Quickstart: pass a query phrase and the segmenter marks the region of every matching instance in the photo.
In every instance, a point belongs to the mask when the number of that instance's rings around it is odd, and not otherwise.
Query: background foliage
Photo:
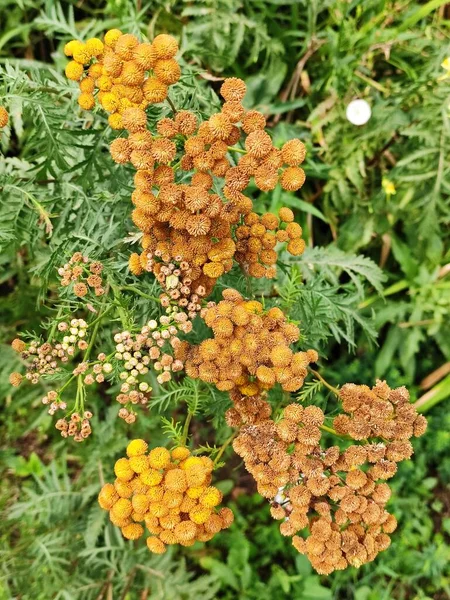
[[[28,600],[71,599],[160,599],[235,598],[327,600],[333,598],[364,600],[450,598],[450,421],[445,400],[450,393],[449,253],[450,171],[448,160],[450,87],[440,63],[450,54],[447,13],[444,1],[330,0],[176,0],[84,2],[80,4],[36,0],[0,1],[0,101],[11,113],[11,126],[0,135],[4,159],[0,160],[1,334],[3,341],[0,387],[2,400],[0,505],[2,512],[0,554],[0,598]],[[217,77],[242,76],[250,87],[245,102],[268,115],[275,144],[297,135],[308,144],[307,181],[299,198],[280,190],[257,197],[261,210],[291,205],[305,230],[309,248],[299,261],[287,258],[275,287],[291,317],[300,321],[305,342],[320,349],[327,378],[334,384],[350,381],[370,384],[375,376],[386,378],[392,386],[406,384],[421,401],[430,419],[430,432],[415,444],[415,461],[401,465],[391,509],[401,520],[391,548],[367,566],[324,577],[313,574],[308,562],[281,537],[264,501],[255,494],[252,483],[231,452],[221,473],[223,490],[237,517],[234,527],[210,543],[154,558],[142,547],[124,541],[97,505],[98,481],[107,478],[130,433],[117,418],[112,396],[90,391],[96,420],[93,437],[81,446],[62,442],[38,400],[42,390],[27,387],[12,395],[6,379],[18,360],[7,346],[17,329],[39,332],[55,313],[55,269],[76,249],[106,261],[119,286],[133,283],[125,267],[133,239],[129,211],[129,173],[113,164],[106,150],[111,135],[100,112],[94,116],[78,110],[74,89],[63,76],[63,44],[71,38],[94,36],[114,26],[150,37],[164,30],[179,36],[186,73],[173,101],[206,114],[216,102]],[[162,442],[160,415],[182,414],[192,398],[192,388],[174,394],[170,387],[155,396],[155,410],[141,418],[131,434]],[[206,394],[199,406],[194,438],[222,442],[228,434],[222,420],[225,398]],[[345,107],[355,97],[365,98],[372,106],[372,117],[365,127],[354,127],[345,118]],[[125,312],[139,317],[156,309],[149,302],[124,293],[121,298]],[[236,270],[223,283],[245,289],[245,283]],[[101,331],[105,343],[118,325],[113,322]],[[269,291],[271,285],[257,283],[252,292]],[[318,401],[324,406],[331,400],[320,389]],[[441,378],[429,374],[442,365]],[[305,386],[302,396],[319,389]]]

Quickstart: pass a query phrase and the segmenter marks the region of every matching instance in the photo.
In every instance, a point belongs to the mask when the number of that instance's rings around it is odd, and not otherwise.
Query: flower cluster
[[[313,350],[294,353],[289,346],[300,338],[298,326],[288,322],[282,311],[277,306],[265,311],[261,303],[253,300],[247,301],[235,290],[227,289],[222,294],[224,299],[217,304],[212,303],[201,312],[205,322],[213,331],[213,337],[205,340],[197,346],[191,346],[186,342],[179,343],[175,349],[175,356],[184,362],[186,372],[190,377],[197,378],[209,383],[214,383],[219,390],[228,391],[237,388],[244,395],[251,396],[272,388],[278,382],[284,391],[296,391],[302,387],[308,364],[317,360],[319,355]]]
[[[385,382],[378,381],[372,389],[365,385],[345,384],[340,391],[340,397],[342,401],[342,407],[345,414],[338,415],[332,423],[338,433],[348,435],[355,440],[363,440],[376,437],[391,441],[407,440],[414,435],[422,435],[426,427],[426,420],[423,415],[419,415],[410,403],[409,391],[404,387],[391,390]]]
[[[67,364],[74,356],[78,350],[87,351],[89,346],[87,339],[88,331],[88,325],[84,319],[73,318],[69,322],[63,321],[54,324],[54,331],[50,334],[49,341],[44,343],[34,340],[27,344],[23,340],[15,339],[11,345],[14,350],[19,353],[26,368],[25,379],[36,385],[42,376],[52,376],[62,371],[62,366]],[[85,361],[79,362],[72,371],[72,375],[59,390],[48,390],[41,399],[42,404],[48,407],[48,414],[52,416],[59,410],[66,411],[68,404],[61,398],[61,393],[76,376],[84,376],[84,383],[90,384],[96,381],[100,384],[104,379],[104,372],[111,372],[112,366],[107,364],[102,364],[107,355],[99,354],[99,360],[92,364]],[[65,417],[58,420],[55,426],[60,431],[63,437],[73,437],[75,441],[81,441],[91,434],[90,420],[93,413],[84,410],[84,394],[82,386],[78,386],[77,394],[73,409],[69,414],[69,420]],[[13,387],[18,387],[24,379],[23,375],[18,372],[12,372],[9,379]],[[60,341],[52,340],[58,337]]]
[[[367,563],[388,546],[397,521],[385,508],[391,493],[386,481],[395,475],[398,463],[413,456],[410,438],[425,433],[426,420],[415,412],[405,388],[391,390],[384,381],[371,388],[347,383],[339,392],[343,411],[333,418],[334,430],[324,424],[325,416],[320,407],[290,403],[276,419],[266,396],[278,384],[286,396],[301,389],[311,364],[319,360],[316,350],[296,351],[292,347],[300,340],[300,329],[277,307],[266,308],[263,303],[226,288],[219,302],[206,302],[218,279],[237,263],[248,277],[275,278],[280,243],[293,257],[302,254],[306,246],[292,210],[283,206],[277,214],[258,214],[247,189],[251,186],[268,193],[278,185],[290,192],[299,190],[306,179],[302,166],[306,152],[301,140],[290,140],[280,148],[274,147],[262,113],[244,108],[245,82],[236,78],[225,79],[219,91],[224,101],[220,110],[202,123],[192,111],[175,109],[168,95],[168,87],[180,79],[177,41],[169,35],[158,35],[150,44],[116,29],[108,31],[103,40],[69,41],[64,50],[73,59],[66,67],[67,78],[80,82],[79,106],[90,111],[97,102],[108,112],[111,129],[125,131],[110,144],[110,155],[117,164],[130,164],[135,169],[131,219],[140,232],[141,251],[128,257],[131,274],[153,273],[162,290],[159,300],[164,314],[136,328],[130,325],[114,335],[114,350],[90,360],[100,320],[116,306],[113,302],[93,321],[89,344],[86,339],[88,326],[84,319],[55,320],[46,343],[13,340],[12,345],[27,366],[26,378],[36,384],[41,375],[55,375],[79,349],[84,353],[59,390],[48,390],[42,400],[51,415],[68,407],[60,395],[72,381],[78,383],[74,405],[55,425],[63,437],[81,441],[90,435],[92,413],[84,409],[85,386],[103,382],[109,376],[120,383],[118,416],[131,424],[136,420],[135,405],[148,405],[150,398],[149,369],[154,368],[158,384],[169,382],[178,371],[228,392],[233,405],[226,413],[227,424],[239,429],[232,446],[256,481],[258,492],[270,501],[272,517],[281,521],[280,530],[321,574]],[[137,438],[127,446],[127,456],[115,462],[116,481],[103,485],[98,500],[127,539],[136,540],[148,529],[147,547],[159,555],[171,544],[192,545],[197,541],[207,541],[234,521],[230,508],[218,508],[223,494],[211,484],[214,462],[207,456],[195,456],[184,446],[192,413],[188,413],[179,447],[169,450],[163,447],[149,449],[146,442]],[[82,299],[92,289],[97,297],[106,293],[102,264],[77,252],[58,272],[63,287],[73,285],[73,294]],[[193,330],[193,319],[200,317],[213,333],[197,345],[182,338]],[[148,130],[147,108],[167,99],[171,112],[162,108],[155,131]],[[111,274],[107,275],[113,295],[123,288],[153,298],[131,286],[115,286]],[[325,445],[322,430],[337,436],[340,445]],[[24,377],[19,373],[11,373],[10,383],[17,387]],[[7,123],[8,114],[0,106],[0,128]],[[216,463],[233,436],[217,451]]]
[[[2,106],[0,106],[0,129],[5,128],[8,123],[9,119],[9,115],[6,109]]]
[[[11,345],[14,350],[19,353],[26,366],[26,371],[25,378],[33,384],[37,384],[42,375],[52,375],[59,371],[60,367],[59,363],[67,363],[70,357],[74,355],[76,348],[85,349],[87,343],[85,339],[87,323],[83,320],[73,319],[70,324],[63,322],[58,324],[59,331],[63,332],[67,330],[68,335],[65,335],[60,342],[53,344],[47,342],[40,344],[38,340],[33,340],[28,344],[18,338],[14,340]],[[23,376],[19,372],[15,372],[10,375],[10,383],[17,388],[23,380]]]
[[[129,265],[131,272],[138,275],[145,271],[154,273],[165,290],[191,304],[197,304],[183,288],[191,288],[197,296],[202,288],[205,296],[210,293],[217,279],[232,268],[234,257],[243,268],[259,277],[274,277],[277,257],[276,242],[288,242],[287,248],[294,256],[303,253],[304,243],[300,238],[301,228],[293,224],[271,235],[267,231],[278,229],[278,220],[270,214],[260,218],[252,212],[254,202],[243,193],[253,177],[255,185],[263,191],[273,190],[279,181],[284,190],[297,191],[303,184],[306,176],[300,166],[305,157],[305,148],[301,140],[291,140],[280,149],[275,148],[266,129],[266,118],[257,111],[248,111],[241,105],[246,92],[245,82],[236,78],[225,79],[220,92],[225,101],[220,112],[212,115],[209,120],[199,123],[195,114],[187,110],[173,111],[173,116],[160,119],[155,133],[148,130],[145,108],[150,104],[164,101],[167,97],[167,88],[180,78],[180,68],[174,57],[179,49],[176,40],[169,35],[159,35],[151,43],[140,43],[135,36],[112,30],[105,34],[104,42],[94,39],[84,43],[73,41],[66,45],[65,52],[74,59],[66,68],[68,78],[80,81],[80,106],[89,109],[95,105],[94,90],[99,89],[99,103],[110,113],[109,122],[112,128],[128,130],[129,136],[115,139],[110,148],[112,159],[119,164],[131,163],[135,169],[132,221],[143,233],[141,255],[131,254]],[[181,271],[191,284],[182,283],[174,289],[165,283],[173,278],[168,269]],[[213,187],[213,177],[224,180],[220,194]],[[181,182],[177,180],[177,168],[192,173],[188,179],[184,174]],[[251,223],[239,228],[239,236],[233,229],[245,218]],[[243,153],[239,160],[230,159],[236,150]],[[232,147],[242,139],[245,149]]]
[[[101,507],[109,511],[112,523],[120,527],[124,537],[133,540],[140,538],[144,533],[144,523],[151,535],[147,539],[147,545],[150,551],[157,554],[164,553],[167,545],[178,544],[191,547],[196,541],[206,542],[221,530],[230,526],[233,521],[233,512],[227,508],[217,509],[222,499],[222,493],[215,487],[210,485],[213,462],[206,456],[192,456],[188,448],[180,446],[170,451],[163,447],[152,448],[147,454],[148,446],[145,441],[137,439],[130,442],[127,448],[127,458],[122,458],[117,461],[114,469],[117,478],[113,484],[108,483],[101,489],[98,499]]]
[[[102,296],[105,292],[104,284],[101,275],[103,268],[103,264],[98,261],[90,261],[88,257],[83,255],[81,252],[75,252],[68,262],[58,269],[58,274],[61,278],[60,283],[64,288],[73,283],[73,292],[76,296],[81,298],[87,295],[90,288],[94,291],[96,296]]]
[[[148,373],[150,364],[158,372],[157,381],[161,384],[171,380],[172,374],[183,369],[183,363],[173,358],[173,350],[180,342],[178,335],[182,333],[189,333],[192,329],[192,323],[189,319],[187,314],[170,306],[166,308],[167,314],[151,320],[135,335],[127,331],[117,333],[114,337],[116,351],[114,357],[119,365],[119,377],[122,381],[120,392],[116,399],[122,406],[119,412],[119,416],[129,422],[134,422],[135,418],[133,405],[148,403],[148,396],[152,389],[148,383],[142,378]]]
[[[60,431],[62,437],[66,438],[69,437],[73,437],[74,441],[81,442],[88,437],[92,432],[90,424],[90,420],[93,416],[90,411],[84,411],[82,415],[77,412],[73,412],[69,419],[65,417],[58,420],[55,425],[56,429]]]
[[[206,288],[202,285],[195,284],[195,288],[192,280],[193,270],[186,261],[181,261],[178,266],[173,262],[155,262],[151,252],[147,255],[145,251],[140,255],[133,253],[130,257],[129,266],[132,273],[138,275],[144,271],[153,272],[161,286],[165,291],[160,297],[161,305],[165,308],[172,306],[177,306],[184,310],[191,320],[196,317],[201,308],[201,300],[206,294]]]
[[[146,123],[145,109],[149,104],[161,102],[167,97],[168,86],[174,84],[180,77],[180,68],[174,57],[179,49],[175,38],[164,34],[156,37],[151,44],[141,43],[134,35],[124,34],[115,28],[105,34],[103,42],[96,38],[92,38],[83,43],[76,40],[70,41],[64,48],[65,55],[74,58],[66,65],[66,75],[70,80],[79,81],[80,93],[78,104],[85,110],[94,109],[96,98],[93,93],[98,89],[98,101],[109,114],[109,124],[114,129],[126,129],[133,133],[142,122]]]
[[[410,458],[414,451],[408,437],[422,435],[426,428],[426,421],[408,402],[409,398],[404,388],[392,390],[383,382],[378,382],[372,391],[367,387],[348,384],[341,389],[347,412],[357,410],[369,393],[385,402],[391,402],[400,409],[390,413],[391,429],[389,440],[382,441],[385,430],[373,429],[366,437],[379,438],[369,442],[366,438],[363,444],[348,445],[345,449],[335,446],[321,447],[321,428],[325,419],[322,410],[315,406],[304,407],[298,404],[290,404],[285,408],[282,419],[276,422],[270,418],[271,408],[261,397],[247,398],[234,394],[234,407],[227,412],[227,422],[232,426],[241,426],[239,433],[233,443],[234,450],[244,459],[246,468],[256,480],[259,494],[271,500],[271,514],[276,519],[283,519],[280,529],[282,535],[293,536],[293,545],[298,551],[307,555],[313,566],[319,573],[328,574],[351,565],[358,567],[372,560],[390,544],[389,534],[396,529],[396,518],[384,509],[391,495],[390,487],[384,482],[396,473],[397,463]],[[373,423],[375,413],[381,421],[379,407],[373,402],[365,417],[369,423]],[[297,534],[306,529],[308,534],[306,539]],[[360,413],[360,421],[364,421],[364,415]],[[350,407],[350,397],[355,404]]]
[[[301,238],[302,232],[301,226],[294,222],[294,214],[288,207],[282,207],[279,212],[279,219],[270,212],[260,216],[253,212],[246,215],[244,219],[244,223],[236,228],[237,250],[235,257],[246,273],[255,278],[273,278],[276,274],[277,253],[274,249],[278,242],[287,242],[287,250],[294,256],[302,254],[305,248],[305,241]],[[280,225],[280,221],[286,225],[283,229]]]

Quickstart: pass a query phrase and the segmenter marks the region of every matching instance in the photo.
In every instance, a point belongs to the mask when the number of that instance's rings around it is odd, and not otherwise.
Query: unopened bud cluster
[[[84,349],[87,347],[86,336],[86,330],[87,324],[84,320],[73,319],[70,324],[63,322],[58,323],[58,331],[67,334],[61,337],[61,341],[56,343],[50,343],[46,342],[41,344],[36,340],[26,343],[19,339],[14,339],[11,345],[14,350],[19,353],[26,366],[26,370],[25,379],[29,381],[33,384],[37,384],[41,376],[49,375],[53,375],[59,371],[62,363],[67,363],[71,357],[73,357],[77,348]],[[24,377],[19,373],[15,372],[10,375],[10,383],[16,387],[21,383]]]
[[[53,390],[49,390],[42,398],[41,401],[44,405],[49,406],[48,410],[48,414],[52,416],[56,413],[57,410],[66,410],[67,406],[67,403],[61,400],[57,391]]]
[[[198,285],[193,289],[192,269],[186,261],[180,261],[178,266],[167,256],[163,256],[162,252],[158,250],[155,254],[143,252],[140,256],[134,252],[130,257],[129,262],[130,269],[133,274],[138,275],[145,271],[154,273],[158,282],[165,291],[160,297],[161,305],[165,308],[172,306],[177,306],[186,312],[191,320],[201,311],[201,300],[206,294],[206,290],[204,286]],[[154,257],[161,257],[163,262],[156,262]]]
[[[85,256],[80,252],[76,252],[67,263],[58,269],[58,274],[61,278],[60,283],[65,288],[73,283],[73,292],[76,296],[81,298],[87,295],[90,289],[93,290],[96,296],[100,296],[106,293],[101,275],[103,268],[103,264],[98,261],[90,261],[89,257]]]
[[[115,360],[119,362],[119,378],[123,381],[120,392],[116,399],[123,406],[118,415],[126,420],[134,413],[133,405],[148,403],[148,396],[152,389],[144,377],[148,373],[150,365],[157,373],[157,380],[159,384],[163,384],[171,380],[172,374],[181,371],[184,364],[173,356],[174,349],[180,342],[179,336],[180,332],[187,334],[192,330],[192,323],[186,313],[177,310],[172,307],[168,307],[168,313],[150,321],[141,328],[140,332],[134,335],[128,331],[119,332],[114,336],[115,348]]]
[[[148,445],[144,440],[137,439],[130,442],[127,448],[127,458],[121,458],[116,462],[114,470],[117,478],[113,484],[108,483],[101,489],[98,499],[100,506],[109,512],[112,523],[120,528],[124,537],[131,540],[139,539],[144,533],[144,525],[151,535],[147,539],[147,547],[152,553],[161,554],[165,552],[167,545],[179,544],[183,546],[191,546],[197,541],[208,542],[216,533],[230,526],[233,521],[233,512],[227,508],[217,508],[222,499],[222,494],[217,488],[211,485],[213,462],[207,456],[192,456],[189,450],[184,446],[177,447],[170,451],[163,447],[152,448],[147,455]]]
[[[33,384],[37,384],[41,377],[50,377],[61,372],[62,366],[67,364],[74,356],[78,350],[84,351],[88,349],[87,330],[88,325],[84,319],[75,318],[68,321],[60,321],[55,328],[55,337],[61,339],[55,343],[46,342],[41,344],[37,341],[32,341],[28,344],[19,339],[14,339],[11,345],[14,350],[19,353],[26,368],[25,377],[21,373],[13,372],[10,376],[10,383],[17,388],[24,379],[29,381]],[[83,417],[76,412],[72,412],[69,423],[65,418],[58,420],[56,427],[64,438],[70,436],[80,442],[92,432],[89,421],[92,415],[89,411],[83,412]],[[66,411],[68,407],[67,402],[63,400],[58,390],[49,390],[41,399],[42,404],[48,407],[48,414],[52,416],[59,410]],[[84,383],[89,383],[88,378],[93,376],[86,373],[89,367],[88,362],[80,362],[72,371],[72,376],[85,375]],[[97,381],[103,381],[103,375],[97,375]],[[91,367],[98,373],[98,364]]]

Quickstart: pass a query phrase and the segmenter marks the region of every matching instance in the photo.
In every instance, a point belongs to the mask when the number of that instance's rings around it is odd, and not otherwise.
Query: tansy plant
[[[143,439],[132,440],[115,466],[115,480],[102,486],[98,502],[127,539],[136,540],[148,529],[147,546],[152,553],[164,553],[168,544],[192,545],[197,541],[206,542],[233,522],[230,508],[218,508],[223,496],[212,484],[212,475],[231,444],[255,480],[259,493],[269,501],[273,518],[281,520],[280,530],[321,574],[367,563],[388,546],[397,521],[385,508],[391,493],[386,481],[395,475],[398,463],[412,456],[410,438],[424,434],[427,422],[410,403],[406,388],[391,389],[381,380],[373,386],[346,384],[339,389],[329,384],[312,366],[319,358],[317,350],[305,347],[298,324],[288,319],[289,293],[253,293],[252,279],[275,279],[278,267],[286,271],[286,256],[300,257],[306,248],[301,229],[289,207],[261,215],[248,190],[297,192],[304,182],[305,145],[296,138],[277,148],[267,130],[264,114],[243,107],[246,85],[240,78],[225,79],[220,88],[222,108],[202,121],[197,113],[175,105],[168,92],[181,78],[177,41],[169,35],[158,35],[150,44],[113,28],[102,40],[72,41],[65,46],[67,78],[79,84],[78,105],[85,111],[99,106],[108,113],[108,125],[116,134],[110,145],[111,159],[122,167],[132,204],[131,218],[138,231],[132,237],[142,248],[129,256],[129,270],[136,279],[135,285],[124,285],[109,261],[76,252],[57,268],[62,304],[45,339],[16,338],[11,345],[20,355],[25,373],[11,373],[10,384],[48,382],[43,400],[50,414],[61,413],[56,425],[62,436],[81,442],[91,434],[91,417],[87,396],[88,386],[108,384],[117,398],[119,416],[132,426],[140,411],[156,410],[165,401],[152,396],[152,387],[189,398],[185,421],[163,421],[169,447],[149,447]],[[224,398],[220,412],[233,432],[223,445],[192,448],[188,429],[204,396],[217,394]],[[329,389],[337,401],[331,418],[311,401],[321,385]],[[102,338],[101,327],[108,319],[122,323],[112,342]],[[226,276],[237,271],[244,293],[226,285]],[[144,304],[143,310],[132,315],[128,297],[138,297]],[[168,110],[154,118],[153,105],[168,105]],[[392,182],[382,183],[387,195],[396,193]],[[0,109],[0,126],[7,125],[8,114]],[[310,375],[307,393],[299,392]]]

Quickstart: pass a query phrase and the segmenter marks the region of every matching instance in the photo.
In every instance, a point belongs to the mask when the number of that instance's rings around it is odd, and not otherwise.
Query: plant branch
[[[166,97],[167,101],[171,108],[175,116],[177,114],[177,110],[169,96]]]
[[[340,396],[339,391],[338,389],[327,382],[318,371],[313,370],[312,368],[308,367],[308,369],[314,376],[317,379],[324,385],[334,394],[339,398]]]
[[[235,152],[243,154],[245,154],[248,152],[245,150],[240,148],[229,146],[228,147],[228,151]]]
[[[189,429],[190,424],[194,413],[190,411],[188,411],[184,425],[183,430],[181,441],[181,446],[186,446],[188,437]]]
[[[234,432],[224,443],[220,448],[213,462],[213,466],[215,467],[218,463],[224,452],[238,434],[238,432]]]
[[[48,343],[51,343],[55,334],[58,324],[58,322],[62,315],[64,311],[64,307],[60,306],[56,315],[49,333],[47,340]]]
[[[148,294],[130,285],[126,285],[124,286],[120,286],[119,290],[130,291],[142,297],[159,303],[160,299],[154,296]]]

